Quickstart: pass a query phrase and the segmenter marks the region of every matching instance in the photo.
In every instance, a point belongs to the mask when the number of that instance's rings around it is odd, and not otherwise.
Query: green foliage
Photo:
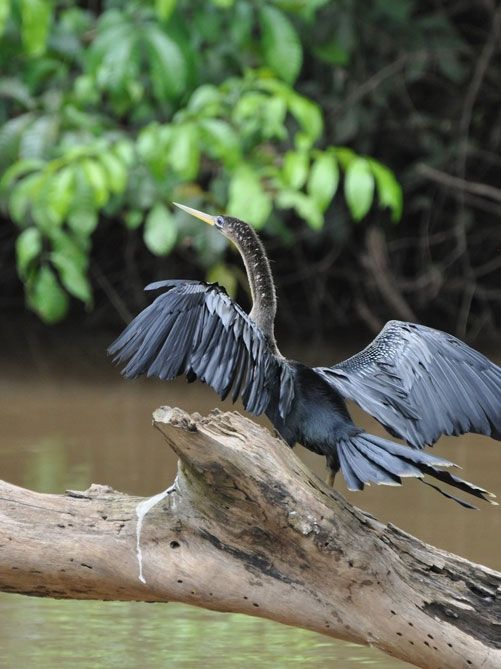
[[[250,166],[243,164],[233,173],[229,186],[229,190],[228,213],[233,216],[251,221],[256,228],[262,228],[269,216],[272,208],[271,196],[267,193],[259,176]]]
[[[374,176],[366,159],[359,157],[350,162],[346,170],[346,175],[344,187],[346,200],[352,215],[355,221],[361,220],[367,213],[372,203],[374,188]]]
[[[25,279],[28,275],[30,266],[40,255],[42,250],[42,238],[39,230],[34,227],[30,227],[21,232],[16,241],[16,248],[17,264],[20,276]]]
[[[165,255],[169,253],[175,245],[177,237],[177,228],[175,220],[167,207],[161,203],[157,203],[151,210],[146,218],[144,229],[144,241],[149,250],[156,255]]]
[[[338,186],[340,177],[339,166],[334,154],[331,152],[319,152],[316,156],[309,175],[307,191],[310,196],[322,212],[326,210],[335,194]]]
[[[285,14],[277,8],[269,5],[264,5],[260,11],[260,21],[262,33],[262,46],[264,59],[278,77],[292,84],[296,79],[301,68],[303,58],[301,41],[297,32]]]
[[[53,270],[48,265],[42,265],[33,275],[27,285],[27,298],[29,306],[39,315],[41,319],[47,323],[54,323],[61,319],[66,313],[68,306],[68,299],[67,295],[58,282]]]
[[[20,0],[22,28],[22,40],[26,54],[36,57],[44,53],[46,47],[52,15],[52,3],[48,0]]]
[[[0,35],[2,35],[4,31],[10,11],[10,0],[0,0]]]
[[[368,164],[375,180],[378,196],[380,206],[390,208],[392,220],[395,223],[399,221],[402,215],[403,203],[403,195],[401,186],[395,177],[392,171],[380,163],[372,159],[368,159]]]
[[[354,222],[363,219],[376,201],[396,222],[402,215],[402,192],[391,170],[375,160],[339,146],[326,134],[320,96],[304,93],[300,78],[304,56],[340,66],[350,62],[354,45],[349,11],[339,6],[335,33],[311,40],[326,2],[226,0],[201,1],[159,0],[126,2],[106,1],[98,14],[95,3],[71,3],[54,0],[0,0],[0,29],[4,34],[0,62],[6,78],[0,81],[0,197],[5,211],[20,231],[16,247],[18,273],[25,285],[28,304],[48,323],[64,317],[71,296],[91,307],[92,290],[88,277],[89,254],[96,228],[108,220],[119,220],[131,231],[140,230],[146,249],[159,257],[171,253],[182,239],[178,216],[169,209],[169,200],[194,201],[199,207],[226,212],[287,237],[287,226],[296,221],[318,231],[335,224],[333,202],[344,202]],[[200,263],[234,290],[237,281],[222,259],[226,248],[198,228],[192,232]],[[403,20],[403,10],[382,4],[378,11],[397,22]],[[444,66],[452,74],[454,62]]]

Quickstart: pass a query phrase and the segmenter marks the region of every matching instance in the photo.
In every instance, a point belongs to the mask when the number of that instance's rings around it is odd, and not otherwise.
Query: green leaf
[[[39,257],[42,249],[42,238],[39,230],[35,227],[30,227],[21,232],[16,241],[16,255],[18,272],[21,278],[25,278],[27,274],[30,265],[35,258]]]
[[[10,13],[10,0],[0,0],[0,37],[3,33]]]
[[[154,255],[166,255],[171,251],[175,244],[177,239],[177,228],[174,217],[168,209],[161,203],[157,203],[151,210],[147,216],[144,228],[144,240],[147,247]]]
[[[112,152],[118,156],[122,161],[125,165],[129,166],[133,164],[136,158],[133,143],[128,139],[122,139],[115,144],[112,148]]]
[[[230,297],[235,298],[238,284],[237,276],[233,268],[224,263],[217,263],[210,268],[207,274],[207,282],[212,283],[217,283],[225,288]]]
[[[285,120],[287,112],[287,107],[286,103],[283,99],[276,97],[272,97],[267,100],[261,108],[261,113],[263,117],[261,124],[261,130],[263,137],[270,138],[276,138],[280,140],[285,140],[287,136],[287,129]]]
[[[239,139],[235,131],[228,122],[217,119],[203,119],[200,123],[201,137],[205,144],[207,152],[211,156],[221,160],[228,166],[233,166],[241,157],[241,149]]]
[[[232,117],[235,123],[241,125],[244,131],[249,124],[254,133],[254,126],[260,126],[263,113],[270,99],[267,95],[253,91],[241,94],[232,110]]]
[[[133,57],[133,53],[136,42],[136,35],[133,31],[132,27],[125,25],[113,30],[114,35],[108,37],[108,33],[105,33],[106,46],[105,49],[99,49],[97,39],[94,45],[96,52],[100,56],[94,56],[98,62],[96,73],[96,79],[99,87],[119,92],[124,92],[130,74],[131,66],[136,61]]]
[[[146,46],[149,54],[151,79],[155,96],[160,102],[174,98],[180,95],[186,88],[188,74],[186,61],[180,48],[174,40],[156,26],[150,24],[144,32],[146,39]]]
[[[218,112],[221,102],[222,95],[220,90],[215,86],[211,84],[204,84],[195,90],[191,96],[187,108],[197,113],[214,114]]]
[[[89,247],[85,237],[80,236],[77,240],[71,236],[63,228],[55,228],[50,232],[49,236],[54,252],[58,253],[66,257],[71,258],[72,263],[78,267],[81,272],[87,271],[88,263],[88,255]]]
[[[9,77],[5,76],[0,81],[0,96],[7,98],[17,103],[28,110],[37,107],[37,102],[30,92],[30,86],[25,82],[18,78]],[[1,6],[2,0],[0,0],[0,8]],[[21,117],[16,116],[16,119]]]
[[[339,168],[336,160],[333,154],[329,152],[323,152],[317,158],[311,168],[307,186],[308,193],[316,203],[322,212],[326,210],[335,194],[339,183]]]
[[[96,228],[98,221],[97,211],[91,209],[75,209],[70,212],[68,219],[69,227],[77,233],[84,235],[90,235]]]
[[[12,218],[18,225],[26,225],[28,213],[32,205],[35,198],[37,198],[44,179],[44,175],[36,172],[25,177],[16,184],[13,188],[9,198],[9,211]]]
[[[347,170],[349,165],[355,160],[357,159],[357,154],[351,149],[344,147],[335,147],[333,151],[337,159],[343,170]]]
[[[75,171],[75,181],[76,187],[72,205],[68,215],[68,223],[71,229],[79,236],[89,236],[94,230],[98,222],[97,214],[94,202],[94,192],[92,187],[85,175],[81,166],[78,166]]]
[[[316,202],[310,197],[301,192],[290,190],[279,191],[276,199],[277,205],[281,208],[294,208],[300,217],[303,218],[312,229],[317,230],[322,228],[324,224],[324,218]]]
[[[265,61],[279,77],[291,84],[296,80],[302,65],[303,55],[300,38],[294,27],[284,13],[276,7],[266,5],[261,8],[259,13],[262,35],[262,45]]]
[[[143,129],[139,136],[137,144],[137,149],[139,154],[144,161],[155,178],[161,182],[165,179],[168,162],[170,147],[170,143],[174,134],[174,127],[168,126],[159,126],[152,124]]]
[[[351,215],[355,221],[361,220],[368,212],[372,204],[374,195],[374,176],[366,159],[359,157],[349,164],[345,175],[344,190],[346,199]]]
[[[272,210],[272,203],[271,198],[268,193],[264,190],[259,177],[253,169],[246,165],[241,165],[233,174],[229,186],[229,192],[228,213],[233,216],[240,218],[248,222],[258,229],[263,227],[267,220]]]
[[[42,116],[35,120],[23,133],[20,139],[19,152],[19,157],[27,159],[42,159],[46,157],[52,149],[57,138],[58,124],[58,118],[56,114]]]
[[[319,138],[323,131],[323,121],[320,109],[317,104],[306,98],[297,94],[293,93],[288,102],[290,111],[301,126],[303,131],[312,144]]]
[[[74,94],[80,107],[86,108],[87,106],[97,104],[99,101],[99,92],[96,87],[94,78],[89,75],[81,75],[76,78],[74,85]]]
[[[26,129],[33,121],[33,113],[26,113],[18,116],[7,121],[0,126],[0,171],[6,169],[18,160],[19,156],[19,147],[21,137]]]
[[[64,220],[68,213],[72,202],[75,190],[75,176],[73,166],[67,166],[57,172],[50,177],[47,187],[48,191],[48,204],[57,217],[60,221]]]
[[[118,92],[125,90],[126,83],[133,75],[137,68],[138,61],[135,51],[138,39],[138,32],[137,27],[124,12],[116,10],[110,10],[103,13],[98,23],[97,36],[92,43],[89,53],[89,69],[96,78],[97,84],[103,88]]]
[[[285,183],[295,189],[300,189],[304,185],[308,172],[309,162],[309,158],[306,152],[289,151],[285,155],[283,160],[282,171],[283,178]]]
[[[126,167],[122,161],[115,155],[109,151],[98,154],[98,157],[105,171],[109,187],[112,192],[116,194],[122,194],[126,187],[128,178],[128,172]]]
[[[53,201],[51,190],[51,185],[52,177],[47,170],[40,174],[40,181],[33,193],[31,207],[31,215],[33,219],[39,227],[44,233],[48,234],[53,227],[61,226],[62,218],[58,211],[54,209],[52,205]]]
[[[45,323],[54,323],[62,319],[66,314],[68,307],[68,297],[59,284],[54,273],[49,267],[45,265],[40,270],[31,283],[28,290],[28,301],[31,307],[40,317]]]
[[[30,56],[37,56],[41,55],[45,52],[52,12],[52,3],[48,0],[21,0],[22,38],[25,50]]]
[[[125,214],[124,219],[125,224],[128,229],[133,230],[139,228],[143,221],[143,212],[139,210],[133,210],[129,211]]]
[[[30,172],[41,170],[46,164],[44,160],[35,159],[29,158],[31,159],[23,159],[16,162],[9,168],[4,173],[0,182],[0,189],[9,189],[19,177]]]
[[[71,255],[67,255],[59,252],[53,252],[50,257],[51,262],[57,268],[62,284],[70,294],[79,299],[87,305],[91,304],[92,298],[91,288],[87,277],[80,266]]]
[[[172,136],[169,149],[169,162],[171,166],[179,175],[188,180],[195,178],[198,174],[200,158],[199,133],[197,127],[192,123],[186,123],[173,128]]]
[[[375,178],[379,203],[382,207],[386,207],[390,208],[392,221],[396,223],[401,219],[403,207],[403,196],[402,189],[393,172],[379,162],[372,159],[368,161]]]
[[[254,24],[253,16],[254,12],[254,8],[251,3],[238,1],[234,5],[234,9],[232,13],[232,19],[229,26],[229,32],[228,37],[232,45],[234,45],[238,48],[245,48],[251,43]]]
[[[151,123],[141,130],[137,139],[136,147],[140,157],[146,162],[150,161],[152,157],[157,153],[157,148],[159,144],[159,127],[156,123]]]
[[[107,202],[109,198],[109,194],[106,171],[102,165],[96,160],[86,159],[82,161],[81,166],[84,174],[94,194],[94,203],[97,208],[103,207]]]
[[[176,0],[155,0],[155,12],[158,18],[163,21],[167,21],[170,17],[175,8],[176,4]]]

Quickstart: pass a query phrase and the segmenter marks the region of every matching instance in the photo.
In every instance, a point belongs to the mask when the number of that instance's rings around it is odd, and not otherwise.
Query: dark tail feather
[[[362,490],[365,484],[400,485],[402,477],[411,477],[422,478],[426,475],[492,504],[497,504],[490,499],[495,495],[440,468],[458,466],[448,460],[404,446],[380,437],[362,432],[340,440],[337,445],[339,465],[350,490]],[[422,481],[446,497],[468,508],[477,508],[469,503],[444,491],[434,484]]]
[[[436,485],[422,479],[419,479],[422,483],[430,487],[448,499],[450,499],[456,502],[465,508],[474,510],[478,510],[478,507],[458,497],[446,492]]]

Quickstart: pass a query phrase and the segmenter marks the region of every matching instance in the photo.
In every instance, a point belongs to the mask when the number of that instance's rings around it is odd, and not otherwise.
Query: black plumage
[[[146,290],[167,289],[133,320],[109,349],[117,362],[128,361],[122,373],[126,378],[135,378],[143,374],[166,380],[185,374],[192,380],[198,379],[208,384],[224,399],[231,393],[234,402],[241,395],[245,409],[255,415],[263,414],[269,404],[275,379],[281,376],[284,388],[291,381],[286,378],[291,372],[285,360],[279,360],[270,349],[265,336],[245,312],[216,284],[192,281],[168,280],[147,285]],[[280,404],[280,410],[284,416],[289,408],[291,397],[289,392]]]
[[[443,435],[458,435],[470,432],[488,435],[501,440],[501,370],[484,356],[451,335],[420,325],[390,320],[367,348],[350,358],[330,368],[319,367],[314,370],[346,398],[354,401],[386,427],[394,435],[400,437],[416,448],[432,445]]]
[[[420,450],[434,443],[442,435],[455,435],[473,432],[501,439],[501,369],[482,355],[451,335],[416,324],[390,321],[365,350],[332,367],[311,368],[283,357],[276,346],[273,327],[276,309],[275,293],[270,267],[263,248],[254,231],[244,222],[228,217],[212,217],[186,207],[181,208],[215,226],[238,246],[244,260],[253,297],[253,307],[249,315],[217,285],[194,281],[170,280],[151,284],[146,289],[164,291],[131,322],[109,350],[118,363],[127,362],[122,373],[129,379],[144,374],[167,380],[182,375],[205,382],[222,397],[241,398],[246,410],[256,415],[265,413],[289,446],[299,443],[326,458],[333,477],[340,468],[350,490],[362,490],[365,484],[399,485],[403,477],[429,477],[485,500],[494,495],[446,471],[453,463]],[[353,400],[374,417],[393,435],[405,439],[409,447],[365,432],[353,423],[346,407],[345,399]],[[428,482],[444,495],[468,507],[473,506]]]

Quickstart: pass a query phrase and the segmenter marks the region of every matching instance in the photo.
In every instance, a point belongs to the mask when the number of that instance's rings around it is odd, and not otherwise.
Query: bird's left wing
[[[195,281],[168,280],[150,284],[145,290],[167,289],[131,322],[108,350],[117,363],[127,362],[122,374],[129,379],[144,374],[167,380],[186,374],[189,380],[198,379],[208,384],[224,399],[231,391],[233,402],[240,396],[246,409],[257,416],[267,409],[273,393],[280,393],[279,401],[280,411],[285,417],[292,401],[291,390],[293,386],[292,371],[285,360],[276,356],[264,334],[246,313],[218,285]],[[276,382],[282,378],[282,385]]]
[[[390,320],[376,338],[360,353],[330,368],[319,367],[314,370],[346,398],[353,400],[385,426],[392,435],[405,439],[412,447],[419,448],[435,443],[441,435],[457,435],[469,432],[484,434],[501,440],[501,368],[492,363],[484,356],[451,335],[420,325]]]

